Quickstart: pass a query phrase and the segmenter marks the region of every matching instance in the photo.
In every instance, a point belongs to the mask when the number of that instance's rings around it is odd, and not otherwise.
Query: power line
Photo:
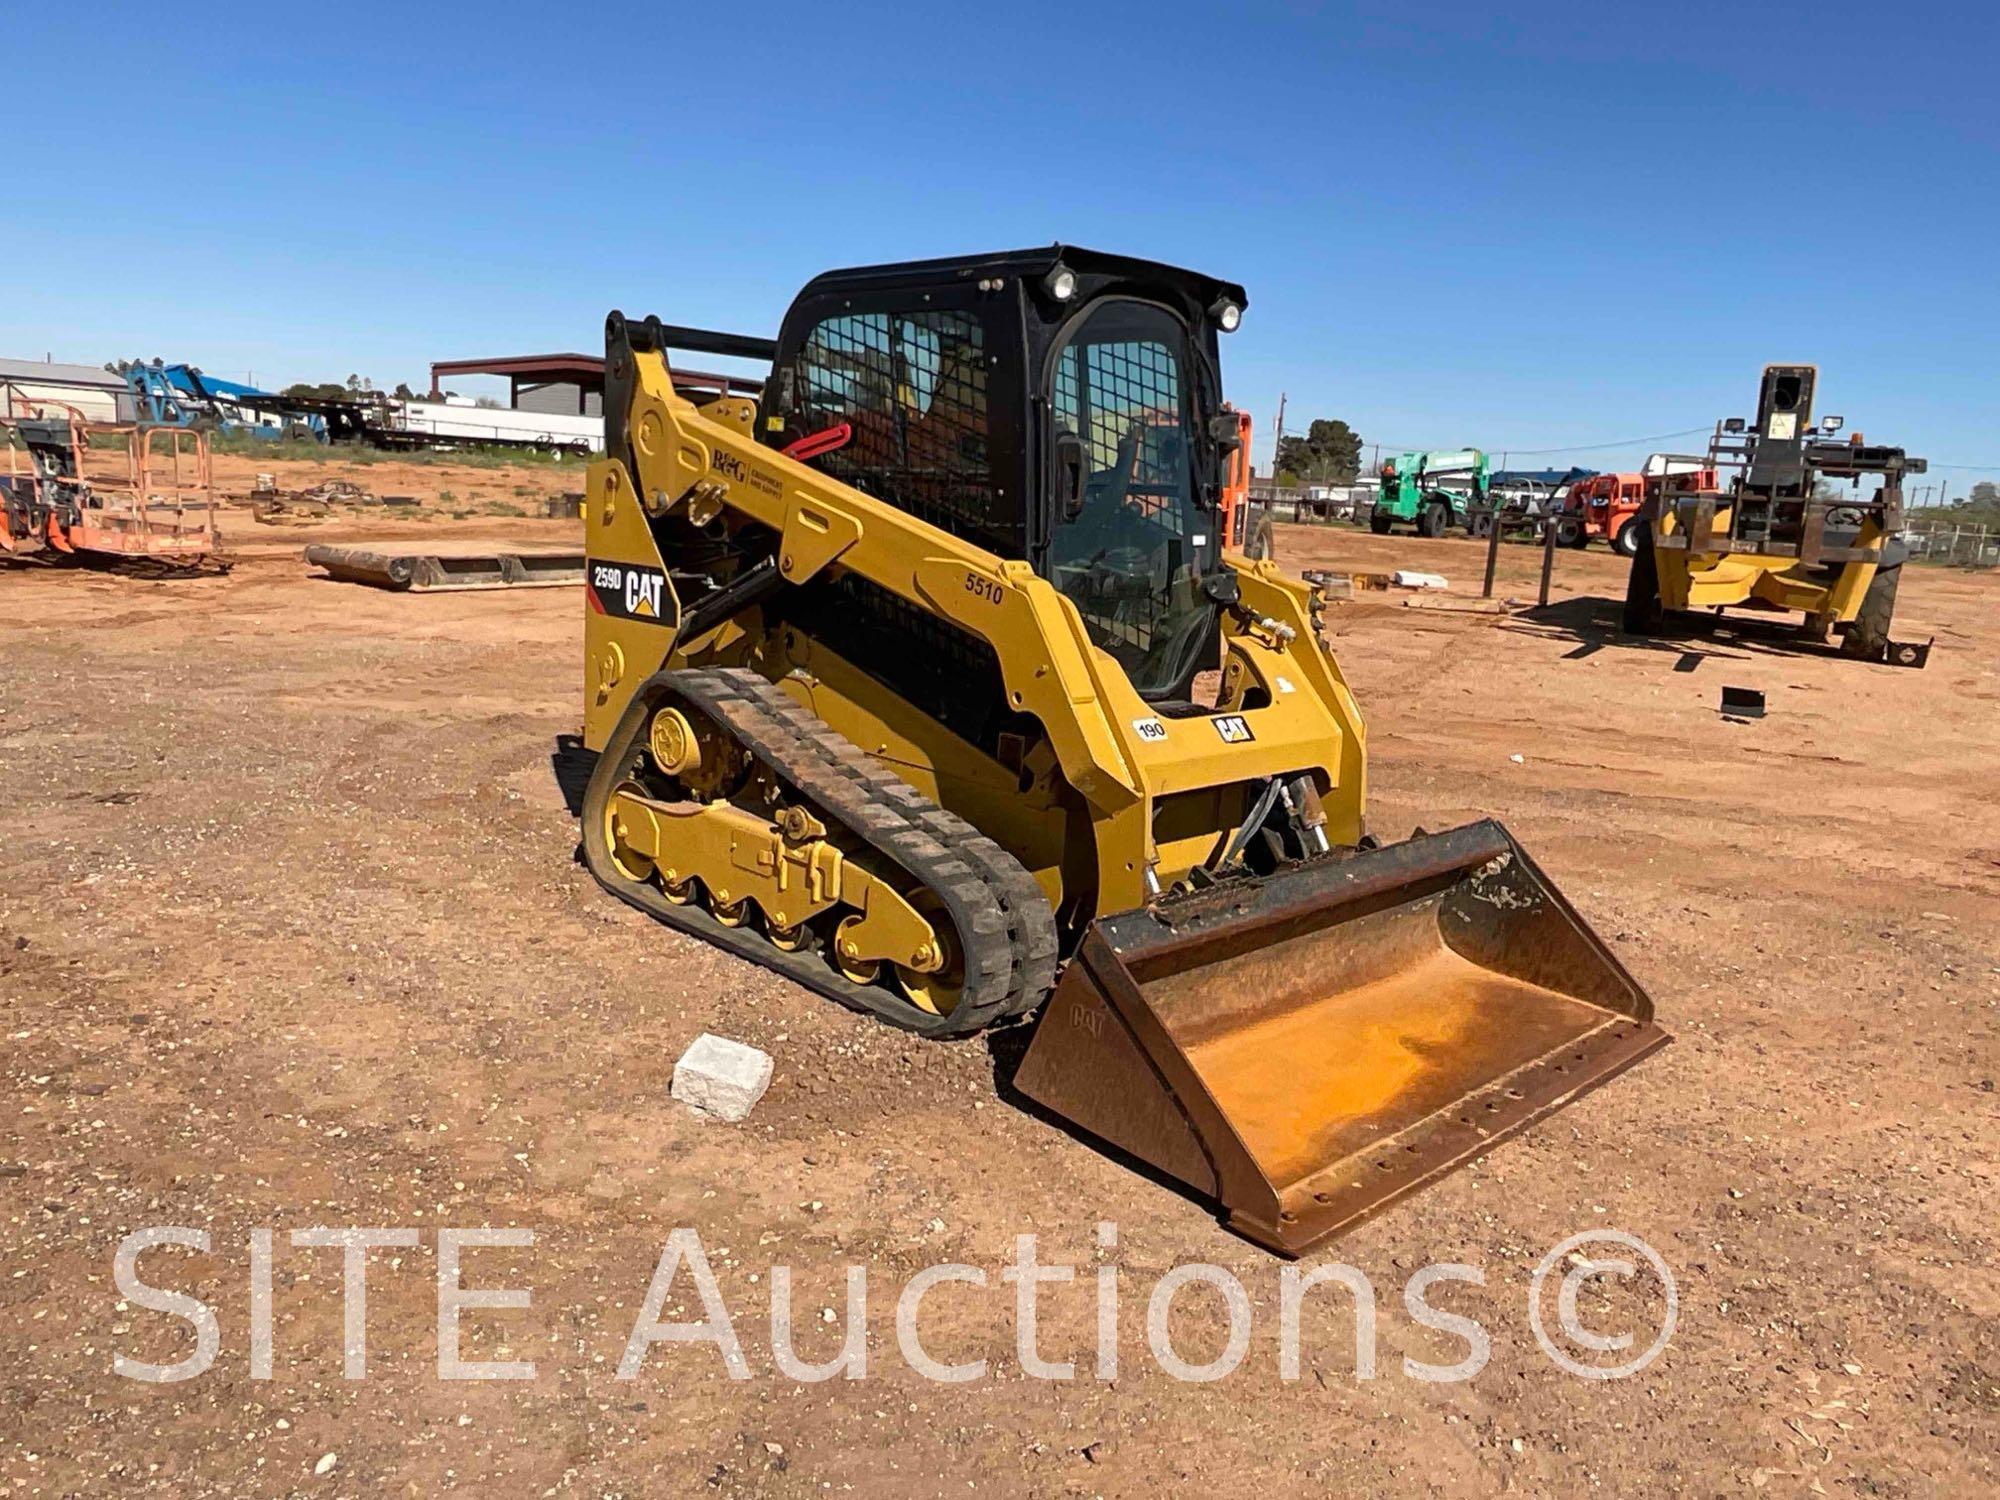
[[[1588,454],[1612,448],[1638,448],[1642,442],[1665,442],[1670,438],[1695,438],[1706,432],[1714,432],[1714,424],[1700,428],[1683,428],[1678,432],[1657,432],[1648,438],[1625,438],[1619,442],[1577,442],[1563,448],[1517,448],[1511,444],[1495,444],[1485,449],[1492,454],[1524,454],[1533,458],[1547,454]],[[1404,452],[1435,452],[1439,445],[1432,442],[1397,442],[1392,438],[1364,438],[1364,442],[1384,448],[1399,448]]]
[[[1585,452],[1637,446],[1670,439],[1707,433],[1713,430],[1712,424],[1679,431],[1612,442],[1544,448],[1519,448],[1509,447],[1503,450],[1509,454],[1541,455],[1574,452]]]
[[[1538,448],[1522,448],[1509,445],[1492,445],[1485,451],[1502,453],[1512,456],[1518,455],[1537,456],[1567,453],[1601,451],[1637,446],[1677,438],[1705,434],[1714,430],[1712,425],[1623,440],[1588,444]],[[1427,445],[1399,443],[1389,440],[1381,440],[1381,446],[1412,451],[1431,451]]]
[[[1710,425],[1623,440],[1596,443],[1537,448],[1521,448],[1510,445],[1491,446],[1485,451],[1501,453],[1510,459],[1517,456],[1539,456],[1606,451],[1633,447],[1711,433],[1715,426]],[[1927,466],[1933,470],[2000,472],[2000,463],[1953,463],[1931,460]],[[1436,445],[1399,442],[1385,439],[1365,439],[1367,446],[1411,452],[1433,451]]]

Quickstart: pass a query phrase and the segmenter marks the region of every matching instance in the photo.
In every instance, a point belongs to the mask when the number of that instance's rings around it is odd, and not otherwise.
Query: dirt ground
[[[218,502],[225,507],[224,528],[237,555],[259,555],[282,537],[244,512],[262,474],[282,493],[304,491],[329,479],[349,482],[382,504],[337,505],[328,518],[290,522],[291,529],[311,530],[316,541],[322,533],[359,520],[418,520],[428,527],[445,520],[476,520],[482,523],[481,536],[490,534],[488,523],[516,517],[544,517],[548,501],[582,491],[585,467],[581,460],[535,464],[454,462],[446,456],[371,455],[371,461],[353,464],[334,455],[325,461],[303,461],[240,453],[216,453],[212,459],[212,479]],[[392,505],[397,499],[414,505]]]
[[[1371,825],[1385,840],[1490,814],[1504,820],[1652,993],[1673,1047],[1310,1259],[1359,1267],[1380,1302],[1374,1378],[1360,1378],[1352,1298],[1336,1285],[1308,1295],[1297,1379],[1281,1368],[1279,1264],[1190,1203],[1006,1102],[992,1046],[915,1042],[663,929],[600,894],[580,867],[550,752],[579,723],[581,601],[574,591],[390,596],[308,577],[305,540],[575,542],[574,522],[481,517],[456,524],[353,512],[312,528],[263,527],[230,513],[240,564],[226,577],[164,583],[24,568],[0,573],[0,1244],[0,1488],[12,1494],[1029,1495],[1550,1493],[1907,1496],[1994,1493],[2000,1446],[1995,1077],[2000,1074],[2000,578],[1910,568],[1898,633],[1938,641],[1927,671],[1859,665],[1729,637],[1635,644],[1614,631],[1623,565],[1603,552],[1560,556],[1554,608],[1511,619],[1409,608],[1394,594],[1329,607],[1330,638],[1371,725]],[[1677,1284],[1677,1325],[1656,1361],[1624,1381],[1581,1380],[1539,1349],[1527,1311],[1535,1266],[1569,1235],[1615,1227],[1655,1247]],[[1163,1273],[1194,1261],[1232,1272],[1252,1306],[1248,1354],[1213,1383],[1177,1381],[1147,1351],[1147,1301]],[[712,1343],[654,1343],[632,1379],[616,1372],[670,1233],[696,1229],[748,1365],[734,1381]],[[528,1227],[533,1246],[464,1251],[466,1285],[532,1290],[530,1306],[464,1313],[464,1357],[535,1362],[532,1380],[440,1380],[439,1229]],[[116,1358],[174,1363],[197,1347],[188,1322],[119,1296],[113,1256],[126,1234],[160,1224],[207,1231],[210,1250],[150,1249],[139,1274],[213,1306],[220,1346],[205,1373],[158,1385],[117,1374]],[[776,1081],[746,1125],[702,1121],[667,1096],[674,1058],[707,1028],[772,1052]],[[1285,565],[1431,568],[1476,591],[1477,544],[1281,527]],[[792,1267],[799,1358],[834,1356],[846,1267],[867,1268],[867,1376],[812,1384],[781,1372],[771,1348],[772,1266]],[[365,1379],[343,1379],[341,1252],[288,1242],[310,1226],[406,1227],[418,1241],[368,1258]],[[1453,1364],[1469,1346],[1408,1310],[1404,1284],[1433,1261],[1479,1267],[1484,1284],[1437,1284],[1430,1305],[1476,1320],[1491,1342],[1485,1367],[1455,1384],[1419,1380],[1403,1360]],[[939,1261],[980,1267],[988,1284],[945,1283],[923,1302],[922,1340],[936,1360],[988,1362],[968,1383],[932,1383],[899,1352],[894,1305],[912,1274]],[[1038,1348],[1076,1378],[1035,1379],[1016,1356],[1015,1288],[1000,1281],[1022,1233],[1077,1277],[1040,1293]],[[1665,1305],[1659,1282],[1594,1279],[1580,1302],[1587,1325],[1648,1341]],[[1215,1360],[1229,1329],[1222,1295],[1196,1282],[1170,1308],[1179,1358]],[[251,1368],[252,1231],[274,1230],[272,1372]],[[1117,1379],[1099,1378],[1099,1266],[1118,1269]],[[1723,684],[1763,689],[1769,717],[1734,723],[1717,713]],[[1501,592],[1529,595],[1538,553],[1506,547]],[[703,1316],[685,1265],[662,1316]]]

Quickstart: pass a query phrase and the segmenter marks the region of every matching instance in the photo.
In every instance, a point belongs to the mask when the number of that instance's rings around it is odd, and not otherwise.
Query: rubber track
[[[756,673],[742,669],[699,669],[657,673],[637,690],[597,766],[583,806],[586,861],[602,886],[638,909],[894,1025],[934,1037],[963,1036],[1031,1010],[1045,999],[1055,979],[1057,942],[1052,913],[1038,885],[1020,863],[958,816],[939,807]],[[884,985],[855,985],[814,952],[785,953],[752,929],[724,927],[698,905],[676,906],[651,883],[628,880],[611,864],[602,819],[612,791],[632,774],[645,754],[645,730],[656,707],[671,700],[693,710],[723,731],[821,818],[871,848],[942,903],[965,958],[965,988],[950,1016],[930,1016]]]

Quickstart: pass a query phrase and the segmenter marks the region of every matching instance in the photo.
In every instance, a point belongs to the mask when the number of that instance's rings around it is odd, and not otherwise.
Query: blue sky
[[[408,5],[339,7],[337,24],[151,6],[13,7],[6,24],[11,214],[0,259],[0,355],[185,360],[238,379],[344,378],[422,384],[431,359],[599,346],[604,312],[656,311],[672,322],[773,331],[791,293],[827,267],[1061,241],[1159,258],[1243,282],[1252,304],[1225,349],[1225,384],[1258,422],[1260,462],[1281,390],[1290,424],[1341,416],[1371,441],[1526,452],[1700,427],[1752,405],[1760,366],[1787,359],[1820,364],[1822,409],[1940,461],[2000,477],[2000,109],[1992,5]],[[1598,468],[1634,461],[1648,446],[1576,454]]]

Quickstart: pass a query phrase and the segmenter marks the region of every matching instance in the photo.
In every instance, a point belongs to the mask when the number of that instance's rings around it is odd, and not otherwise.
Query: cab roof
[[[799,299],[837,292],[878,290],[900,285],[982,279],[998,276],[1037,282],[1060,262],[1080,276],[1177,288],[1205,308],[1225,296],[1240,308],[1248,308],[1247,296],[1241,285],[1162,263],[1058,243],[1039,248],[919,260],[827,271],[813,279],[799,292]]]

